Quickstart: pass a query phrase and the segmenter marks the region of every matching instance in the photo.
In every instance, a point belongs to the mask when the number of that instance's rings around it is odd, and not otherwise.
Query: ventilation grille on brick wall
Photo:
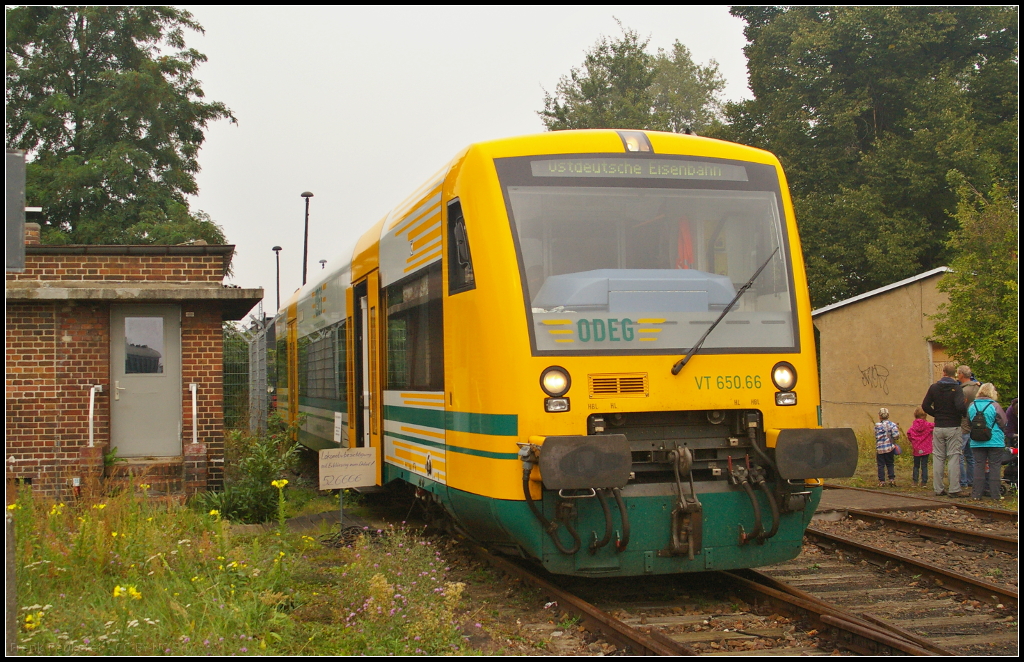
[[[648,397],[648,373],[619,373],[617,374],[588,374],[589,385],[590,398],[633,397]]]

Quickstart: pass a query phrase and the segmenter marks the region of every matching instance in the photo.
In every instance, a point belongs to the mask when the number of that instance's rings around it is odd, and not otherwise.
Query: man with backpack
[[[962,387],[954,377],[957,367],[955,363],[948,362],[943,365],[943,377],[929,388],[922,403],[922,407],[926,413],[934,417],[935,427],[933,431],[933,483],[935,495],[940,496],[948,493],[943,484],[944,475],[948,469],[949,480],[948,495],[952,497],[966,497],[968,492],[960,487],[960,461],[962,453],[963,439],[961,432],[962,421],[967,412]]]
[[[962,489],[973,486],[974,466],[974,459],[970,439],[970,418],[964,417],[961,427],[961,431],[963,440],[962,455],[960,462],[960,485]],[[965,406],[969,408],[975,397],[981,385],[974,377],[970,367],[966,365],[962,365],[957,368],[956,380],[961,384],[964,396]]]

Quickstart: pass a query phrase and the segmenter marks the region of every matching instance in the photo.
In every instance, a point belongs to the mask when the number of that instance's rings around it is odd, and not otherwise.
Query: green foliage
[[[226,433],[225,464],[225,489],[221,492],[207,492],[197,494],[192,503],[200,511],[217,510],[221,516],[231,520],[247,523],[259,523],[271,521],[278,517],[280,501],[284,493],[272,484],[283,477],[286,471],[294,469],[299,456],[299,448],[294,439],[302,423],[302,418],[290,425],[276,413],[269,417],[267,434],[254,434],[241,430],[231,430]]]
[[[169,7],[148,6],[116,7],[19,6],[6,8],[7,147],[28,150],[26,202],[43,207],[43,243],[174,244],[201,239],[214,244],[226,243],[223,232],[204,212],[190,212],[186,196],[197,193],[198,154],[207,124],[218,119],[236,120],[224,103],[206,101],[193,72],[207,57],[185,46],[184,29],[203,31],[189,12]]]
[[[352,548],[326,548],[314,536],[271,532],[255,537],[239,536],[219,517],[140,497],[134,489],[110,499],[64,504],[33,500],[26,488],[9,510],[13,518],[16,546],[18,653],[28,655],[180,656],[217,655],[451,654],[465,645],[455,624],[462,586],[445,580],[445,561],[431,544],[405,531],[389,530],[374,538],[365,537]]]
[[[800,228],[813,304],[820,307],[947,263],[953,255],[946,243],[957,224],[952,215],[957,200],[946,174],[956,169],[985,194],[999,183],[1016,196],[1017,144],[1017,9],[1012,7],[734,7],[730,12],[746,21],[749,81],[755,98],[725,106],[728,125],[715,129],[714,136],[764,148],[778,155],[788,173]]]
[[[647,52],[648,40],[642,40],[636,31],[623,27],[623,35],[616,40],[603,36],[585,56],[582,68],[574,68],[558,82],[554,96],[545,92],[545,109],[538,113],[548,130],[600,128],[639,129],[681,132],[688,128],[700,132],[717,120],[720,107],[718,97],[725,84],[713,59],[705,66],[695,64],[688,49],[677,40],[669,53],[661,49],[654,55]]]
[[[942,305],[936,319],[934,337],[956,361],[969,365],[982,380],[995,385],[1002,401],[1007,402],[1018,395],[1018,263],[1019,227],[1017,206],[1005,190],[997,186],[988,200],[961,180],[956,217],[960,226],[950,237],[949,246],[956,256],[950,265],[952,270],[939,281],[938,289],[949,294],[949,303]]]
[[[338,591],[312,600],[296,613],[297,618],[320,621],[328,628],[345,632],[348,640],[338,649],[338,654],[396,655],[449,654],[459,651],[464,644],[457,622],[457,610],[461,602],[464,584],[446,581],[446,564],[441,553],[430,541],[421,539],[406,530],[392,527],[379,532],[377,537],[362,536],[353,547],[340,549],[340,558],[333,558],[331,565],[337,569]]]
[[[103,459],[104,467],[108,468],[115,466],[120,463],[127,463],[127,459],[119,456],[117,447],[113,447],[103,454]]]

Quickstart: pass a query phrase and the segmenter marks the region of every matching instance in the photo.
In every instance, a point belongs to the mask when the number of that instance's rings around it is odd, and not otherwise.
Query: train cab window
[[[429,391],[440,391],[444,389],[443,357],[442,276],[440,262],[435,263],[411,277],[387,287],[385,292],[387,311],[386,381],[385,388],[389,390],[402,389]]]
[[[758,274],[722,324],[704,341],[703,350],[792,351],[797,342],[793,281],[779,179],[773,165],[688,157],[628,158],[589,155],[585,158],[515,157],[497,163],[519,254],[521,277],[534,346],[539,352],[680,352],[692,347],[753,275]]]
[[[448,259],[449,291],[450,295],[469,290],[475,289],[475,278],[464,217],[459,199],[454,199],[448,205]]]

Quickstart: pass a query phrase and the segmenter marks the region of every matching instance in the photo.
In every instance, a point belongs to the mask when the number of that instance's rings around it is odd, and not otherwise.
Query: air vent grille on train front
[[[588,374],[589,388],[590,398],[643,397],[648,397],[648,373],[619,373],[615,374]]]

